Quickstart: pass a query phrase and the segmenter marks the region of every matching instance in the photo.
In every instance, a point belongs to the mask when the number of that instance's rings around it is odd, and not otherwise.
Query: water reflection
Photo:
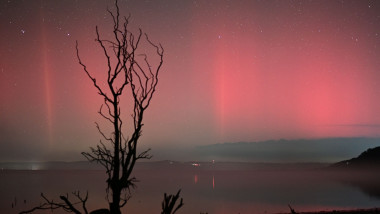
[[[371,197],[375,198],[380,199],[380,172],[374,171],[355,171],[351,170],[349,171],[344,171],[338,172],[336,173],[340,175],[337,178],[337,180],[345,185],[347,185],[358,188],[359,189],[364,193]]]
[[[215,189],[215,177],[216,176],[212,175],[212,189]],[[196,173],[194,176],[194,184],[198,184],[198,176]]]
[[[212,175],[212,189],[215,189],[215,177],[216,176]],[[197,184],[198,183],[198,179],[199,179],[197,174],[194,174],[194,184]]]
[[[155,167],[137,168],[135,177],[140,181],[126,209],[126,213],[157,213],[161,208],[161,202],[164,192],[173,193],[181,188],[185,205],[179,212],[185,214],[205,212],[212,213],[270,213],[289,212],[288,206],[289,202],[295,209],[301,211],[360,208],[377,207],[380,201],[380,185],[378,181],[380,176],[369,179],[369,176],[336,173],[323,171],[290,169],[262,167],[248,167],[239,165],[214,163],[209,168],[203,164],[198,167],[167,163],[167,165],[153,165]],[[100,171],[7,171],[0,171],[0,209],[6,213],[15,213],[40,202],[39,197],[41,191],[52,197],[76,190],[84,191],[89,190],[89,201],[91,207],[105,206],[105,173]],[[16,196],[18,200],[15,208],[10,207]],[[26,204],[22,203],[25,198]],[[351,177],[356,179],[346,179]]]

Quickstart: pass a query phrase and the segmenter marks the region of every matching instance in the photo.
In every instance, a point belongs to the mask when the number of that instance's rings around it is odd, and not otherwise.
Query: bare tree
[[[160,44],[156,45],[149,40],[147,34],[144,34],[146,41],[155,49],[159,59],[158,65],[154,67],[149,63],[148,58],[145,54],[136,55],[142,38],[142,33],[141,28],[136,36],[128,30],[128,18],[124,17],[123,23],[120,23],[119,7],[116,3],[116,15],[108,10],[113,20],[113,41],[100,38],[98,27],[96,27],[96,41],[102,49],[107,61],[107,83],[106,85],[108,92],[96,81],[80,58],[78,44],[76,45],[77,55],[80,64],[87,75],[92,81],[99,94],[104,100],[104,104],[100,108],[99,113],[104,119],[112,124],[113,128],[113,132],[109,135],[105,134],[100,128],[97,123],[96,127],[107,143],[102,142],[90,151],[81,153],[89,160],[97,162],[104,166],[108,177],[107,181],[108,187],[111,191],[112,198],[108,200],[111,214],[120,214],[120,208],[124,206],[129,198],[128,191],[134,185],[135,179],[132,174],[136,161],[140,159],[149,159],[150,157],[147,150],[140,153],[137,152],[138,141],[141,135],[145,110],[149,107],[157,85],[159,72],[163,62],[163,56],[164,50]],[[128,86],[133,98],[133,130],[131,136],[125,138],[122,131],[123,122],[121,118],[120,102],[121,96]]]
[[[96,126],[103,139],[96,147],[90,147],[91,151],[81,153],[91,162],[96,162],[101,164],[105,169],[108,177],[107,181],[107,198],[109,205],[109,209],[99,209],[90,213],[105,213],[120,214],[122,206],[125,206],[130,196],[130,190],[135,184],[136,179],[133,177],[132,173],[136,163],[140,159],[150,159],[149,150],[138,153],[138,142],[142,132],[144,114],[150,104],[157,87],[159,73],[163,63],[164,48],[159,44],[155,44],[149,39],[147,34],[143,34],[140,28],[137,35],[133,34],[129,29],[129,17],[120,17],[118,2],[116,1],[116,13],[107,9],[112,18],[113,22],[112,39],[105,39],[101,37],[97,25],[96,28],[96,38],[95,40],[100,47],[107,63],[106,69],[107,81],[101,83],[95,78],[81,58],[79,52],[79,45],[76,41],[76,52],[79,63],[104,101],[98,113],[107,121],[112,125],[112,133],[108,134],[102,131],[102,130],[97,122]],[[82,205],[83,213],[88,213],[86,208],[87,194],[84,198],[77,192],[73,192],[78,201],[73,203],[68,199],[68,195],[59,197],[62,202],[58,203],[48,199],[43,195],[41,195],[45,202],[39,206],[23,213],[28,213],[40,209],[56,209],[61,208],[69,212],[82,213],[75,205]],[[129,136],[126,136],[122,130],[123,126],[123,121],[121,117],[121,113],[120,102],[122,98],[129,90],[133,105],[132,116],[133,125]],[[146,54],[138,52],[142,42],[143,41],[153,49],[158,61],[155,65],[151,64]],[[179,196],[179,191],[176,196],[164,196],[163,209],[168,210],[162,213],[171,213]],[[182,198],[179,206],[177,206],[173,213],[183,205]],[[164,206],[164,202],[170,206]]]

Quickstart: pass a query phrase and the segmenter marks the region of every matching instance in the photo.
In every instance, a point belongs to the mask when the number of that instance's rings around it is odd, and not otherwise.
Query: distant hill
[[[56,161],[51,161],[49,162],[0,162],[0,169],[3,170],[97,170],[102,169],[101,164],[91,163],[87,161],[76,161],[72,162]]]
[[[352,169],[379,168],[380,170],[380,147],[374,147],[376,148],[371,148],[360,154],[358,157],[347,160],[342,161],[334,164],[331,166],[334,167],[348,169]]]
[[[202,146],[198,146],[195,151],[195,156],[201,160],[232,161],[265,162],[281,163],[292,162],[318,162],[333,163],[353,157],[357,155],[357,151],[364,151],[365,149],[380,146],[380,138],[351,137],[353,138],[330,138],[308,139],[296,139],[288,140],[284,139],[253,142],[243,142],[216,144]]]

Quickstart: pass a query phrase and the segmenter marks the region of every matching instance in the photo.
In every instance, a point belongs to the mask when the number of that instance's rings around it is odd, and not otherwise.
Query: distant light
[[[199,167],[201,165],[198,163],[192,163],[192,166]]]
[[[25,30],[21,29],[21,33],[24,34],[25,34]]]
[[[38,163],[34,163],[31,165],[31,169],[32,171],[37,170],[41,170],[42,169],[40,165]]]

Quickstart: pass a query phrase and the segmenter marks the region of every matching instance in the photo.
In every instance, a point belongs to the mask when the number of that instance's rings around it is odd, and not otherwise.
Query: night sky
[[[380,137],[380,1],[346,1],[322,0],[314,1],[206,0],[202,1],[172,0],[129,0],[120,2],[121,12],[125,15],[131,14],[131,30],[135,31],[139,26],[149,35],[151,40],[162,44],[165,50],[164,62],[157,93],[146,115],[141,146],[158,151],[170,147],[185,149],[200,145],[229,142],[248,142],[275,139],[309,139],[339,137]],[[100,33],[105,37],[110,36],[111,18],[106,11],[107,7],[114,10],[113,1],[75,0],[26,0],[10,1],[1,0],[0,5],[0,129],[0,161],[38,160],[79,160],[81,152],[98,143],[100,138],[93,122],[98,121],[107,131],[107,125],[97,113],[102,100],[79,64],[75,52],[75,41],[78,40],[81,57],[94,75],[100,78],[105,66],[105,60],[100,49],[95,42],[95,25],[99,26]],[[121,110],[126,122],[131,118],[126,108]]]

